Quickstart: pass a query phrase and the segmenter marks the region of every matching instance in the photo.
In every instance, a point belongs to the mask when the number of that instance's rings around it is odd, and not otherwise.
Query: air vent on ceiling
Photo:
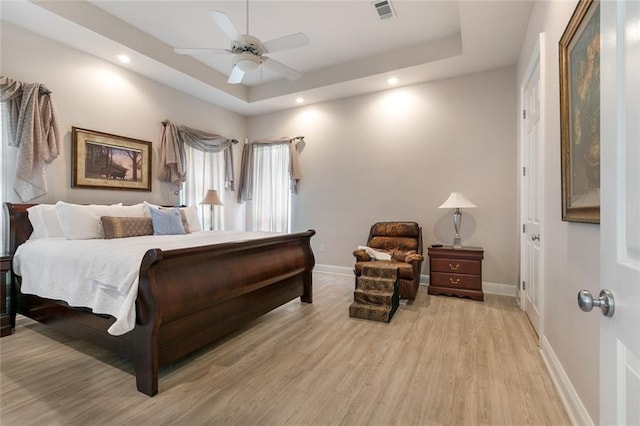
[[[383,21],[395,18],[396,16],[394,10],[390,1],[388,0],[383,0],[379,1],[375,1],[371,3],[375,10],[378,16],[379,20]]]

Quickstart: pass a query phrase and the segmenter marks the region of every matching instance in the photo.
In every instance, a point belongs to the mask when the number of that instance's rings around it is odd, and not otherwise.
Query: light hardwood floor
[[[558,425],[571,424],[540,357],[532,328],[512,297],[486,295],[485,302],[429,295],[422,286],[414,303],[401,305],[390,324],[348,318],[348,306],[352,302],[353,278],[319,273],[314,275],[314,304],[303,304],[297,299],[249,324],[246,328],[161,371],[158,396],[151,398],[137,392],[131,364],[100,348],[72,339],[21,316],[14,334],[0,340],[0,424],[5,425],[121,424],[308,425],[340,424],[347,425]]]

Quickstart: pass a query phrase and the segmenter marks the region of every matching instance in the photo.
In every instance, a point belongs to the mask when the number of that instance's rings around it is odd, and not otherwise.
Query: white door
[[[601,288],[611,290],[615,301],[615,311],[613,317],[601,317],[600,339],[600,424],[640,425],[640,1],[602,1],[601,6],[601,232]]]
[[[540,46],[544,45],[544,35],[541,33],[539,42],[530,62],[526,76],[526,81],[523,91],[522,157],[521,204],[523,229],[521,243],[521,269],[522,273],[521,298],[521,305],[539,336],[541,335],[541,306],[542,300],[541,275],[541,229],[542,193],[541,176],[542,144],[540,139],[542,135],[541,94],[540,65]]]

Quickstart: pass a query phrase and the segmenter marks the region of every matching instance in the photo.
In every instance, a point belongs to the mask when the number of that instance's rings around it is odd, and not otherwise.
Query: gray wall
[[[478,208],[463,210],[462,237],[464,245],[484,247],[483,281],[515,286],[518,280],[518,233],[516,188],[517,174],[517,97],[515,67],[450,79],[393,89],[370,95],[355,97],[249,118],[249,135],[251,139],[284,136],[305,135],[306,144],[300,156],[303,176],[299,194],[294,197],[294,230],[313,228],[317,231],[313,244],[317,264],[353,267],[352,252],[358,244],[365,244],[370,225],[377,220],[414,220],[422,225],[425,245],[436,243],[450,244],[453,238],[452,211],[437,208],[453,190],[463,192]],[[426,261],[422,273],[429,273]]]
[[[160,204],[172,204],[176,201],[172,186],[155,178],[158,164],[162,120],[167,119],[177,123],[243,140],[246,135],[247,121],[245,117],[202,101],[157,83],[125,69],[22,29],[6,22],[1,23],[1,74],[20,81],[44,83],[53,93],[53,98],[58,110],[62,140],[60,156],[47,168],[49,193],[33,201],[40,203],[55,202],[59,200],[81,203],[99,203],[122,202],[126,204],[136,203],[145,200]],[[152,192],[105,190],[71,188],[72,152],[71,130],[74,126],[153,142],[154,150]],[[13,189],[16,148],[3,147],[5,154],[3,174],[4,197],[6,201],[20,202]],[[228,229],[244,229],[244,206],[236,206],[234,193],[225,193],[225,224]],[[242,146],[237,144],[234,151],[238,171]]]
[[[558,43],[577,2],[544,2],[535,2],[518,68],[518,81],[522,85],[527,66],[539,33],[545,32],[544,56],[541,71],[542,77],[545,81],[544,104],[545,131],[543,136],[545,173],[544,178],[545,204],[544,213],[545,221],[541,233],[545,248],[544,262],[545,266],[544,280],[545,286],[542,345],[543,353],[551,360],[557,359],[560,365],[554,366],[563,369],[577,395],[564,395],[570,399],[577,397],[580,401],[571,401],[569,405],[583,404],[592,420],[597,423],[599,419],[599,315],[582,313],[577,307],[576,298],[577,292],[584,288],[596,293],[600,287],[600,226],[591,224],[570,223],[561,221],[561,196],[559,78]]]

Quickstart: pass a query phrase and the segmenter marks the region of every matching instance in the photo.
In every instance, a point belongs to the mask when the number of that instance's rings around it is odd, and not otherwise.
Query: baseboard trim
[[[482,285],[484,293],[490,294],[507,296],[515,298],[517,293],[517,286],[513,285],[489,282],[483,281]]]
[[[547,338],[543,335],[540,341],[540,353],[563,404],[573,425],[581,425],[594,426],[595,424],[590,417],[561,364],[554,352]]]
[[[344,267],[331,265],[321,264],[316,264],[314,268],[314,272],[320,272],[338,275],[353,276],[355,270],[351,267]]]
[[[517,287],[512,285],[488,282],[483,282],[483,292],[489,294],[501,295],[513,297],[516,297]],[[319,272],[345,276],[353,276],[354,272],[352,267],[346,267],[322,264],[315,264],[314,271]],[[420,281],[421,285],[429,285],[429,275],[421,275]]]

